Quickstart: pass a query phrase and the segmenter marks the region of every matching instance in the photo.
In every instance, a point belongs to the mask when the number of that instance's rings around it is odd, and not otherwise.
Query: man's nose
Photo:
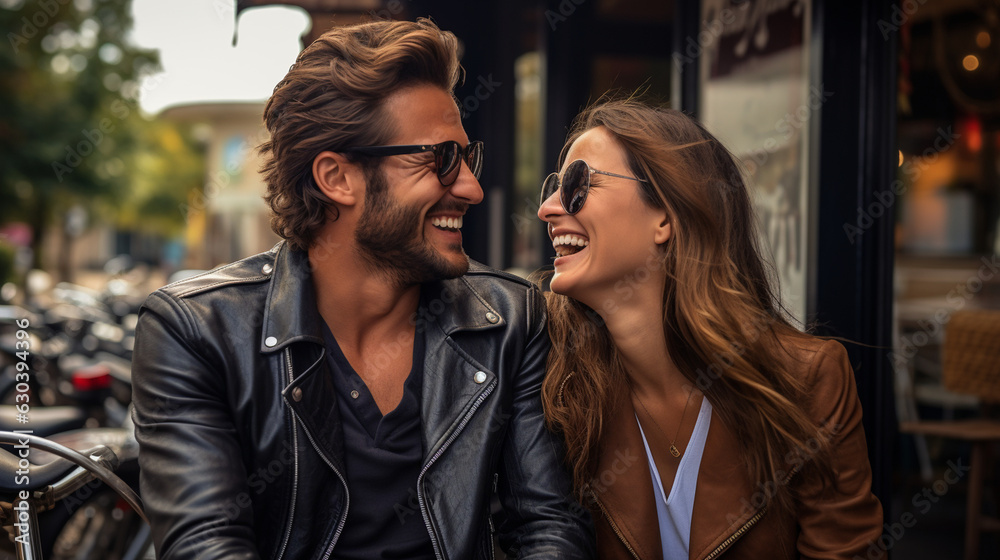
[[[459,175],[454,182],[449,188],[453,196],[470,204],[478,204],[483,201],[484,195],[483,190],[478,180],[473,174],[467,163],[462,161]]]

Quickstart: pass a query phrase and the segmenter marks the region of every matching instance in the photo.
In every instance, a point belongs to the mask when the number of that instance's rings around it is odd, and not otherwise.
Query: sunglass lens
[[[484,150],[484,145],[482,141],[474,141],[466,148],[466,161],[473,175],[478,179],[480,176],[482,169]]]
[[[574,214],[578,212],[582,209],[588,193],[589,187],[589,178],[590,174],[588,165],[583,160],[576,160],[569,165],[563,175],[562,183],[561,200],[563,206],[567,213]]]
[[[436,156],[437,174],[443,186],[450,186],[456,180],[460,170],[460,162],[459,153],[461,149],[458,143],[453,141],[449,141],[438,145],[438,149],[434,151]]]
[[[558,173],[552,173],[546,177],[542,184],[539,203],[540,206],[554,194],[558,188]]]

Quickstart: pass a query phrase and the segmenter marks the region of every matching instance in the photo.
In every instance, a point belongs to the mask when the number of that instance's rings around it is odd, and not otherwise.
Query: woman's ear
[[[364,183],[361,173],[356,164],[348,160],[343,154],[329,151],[325,151],[317,155],[313,162],[312,169],[313,178],[320,191],[333,202],[341,206],[351,206],[356,204],[361,197],[361,188]]]
[[[672,226],[668,216],[664,212],[660,222],[654,231],[654,242],[658,245],[662,245],[672,238]]]

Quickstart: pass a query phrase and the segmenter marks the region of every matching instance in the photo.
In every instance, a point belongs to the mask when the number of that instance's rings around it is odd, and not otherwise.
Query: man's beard
[[[450,261],[424,241],[420,209],[400,205],[392,196],[384,173],[378,167],[364,170],[367,183],[365,205],[355,233],[357,251],[371,273],[385,276],[398,286],[407,286],[435,280],[460,277],[468,271],[468,259],[459,242],[450,248],[464,257],[457,263]],[[448,210],[466,211],[468,205],[458,203],[444,208],[435,207],[431,211]]]

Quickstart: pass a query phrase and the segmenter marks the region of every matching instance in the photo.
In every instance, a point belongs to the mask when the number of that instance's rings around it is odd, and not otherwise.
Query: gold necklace
[[[682,414],[675,436],[670,441],[669,451],[673,457],[677,458],[681,457],[682,453],[675,445],[678,436],[683,423],[684,417],[691,399],[695,391],[692,387],[684,408]],[[665,433],[652,415],[645,406],[641,399],[635,391],[631,383],[629,383],[631,392],[647,415],[652,421],[659,432],[665,437],[667,437]]]

